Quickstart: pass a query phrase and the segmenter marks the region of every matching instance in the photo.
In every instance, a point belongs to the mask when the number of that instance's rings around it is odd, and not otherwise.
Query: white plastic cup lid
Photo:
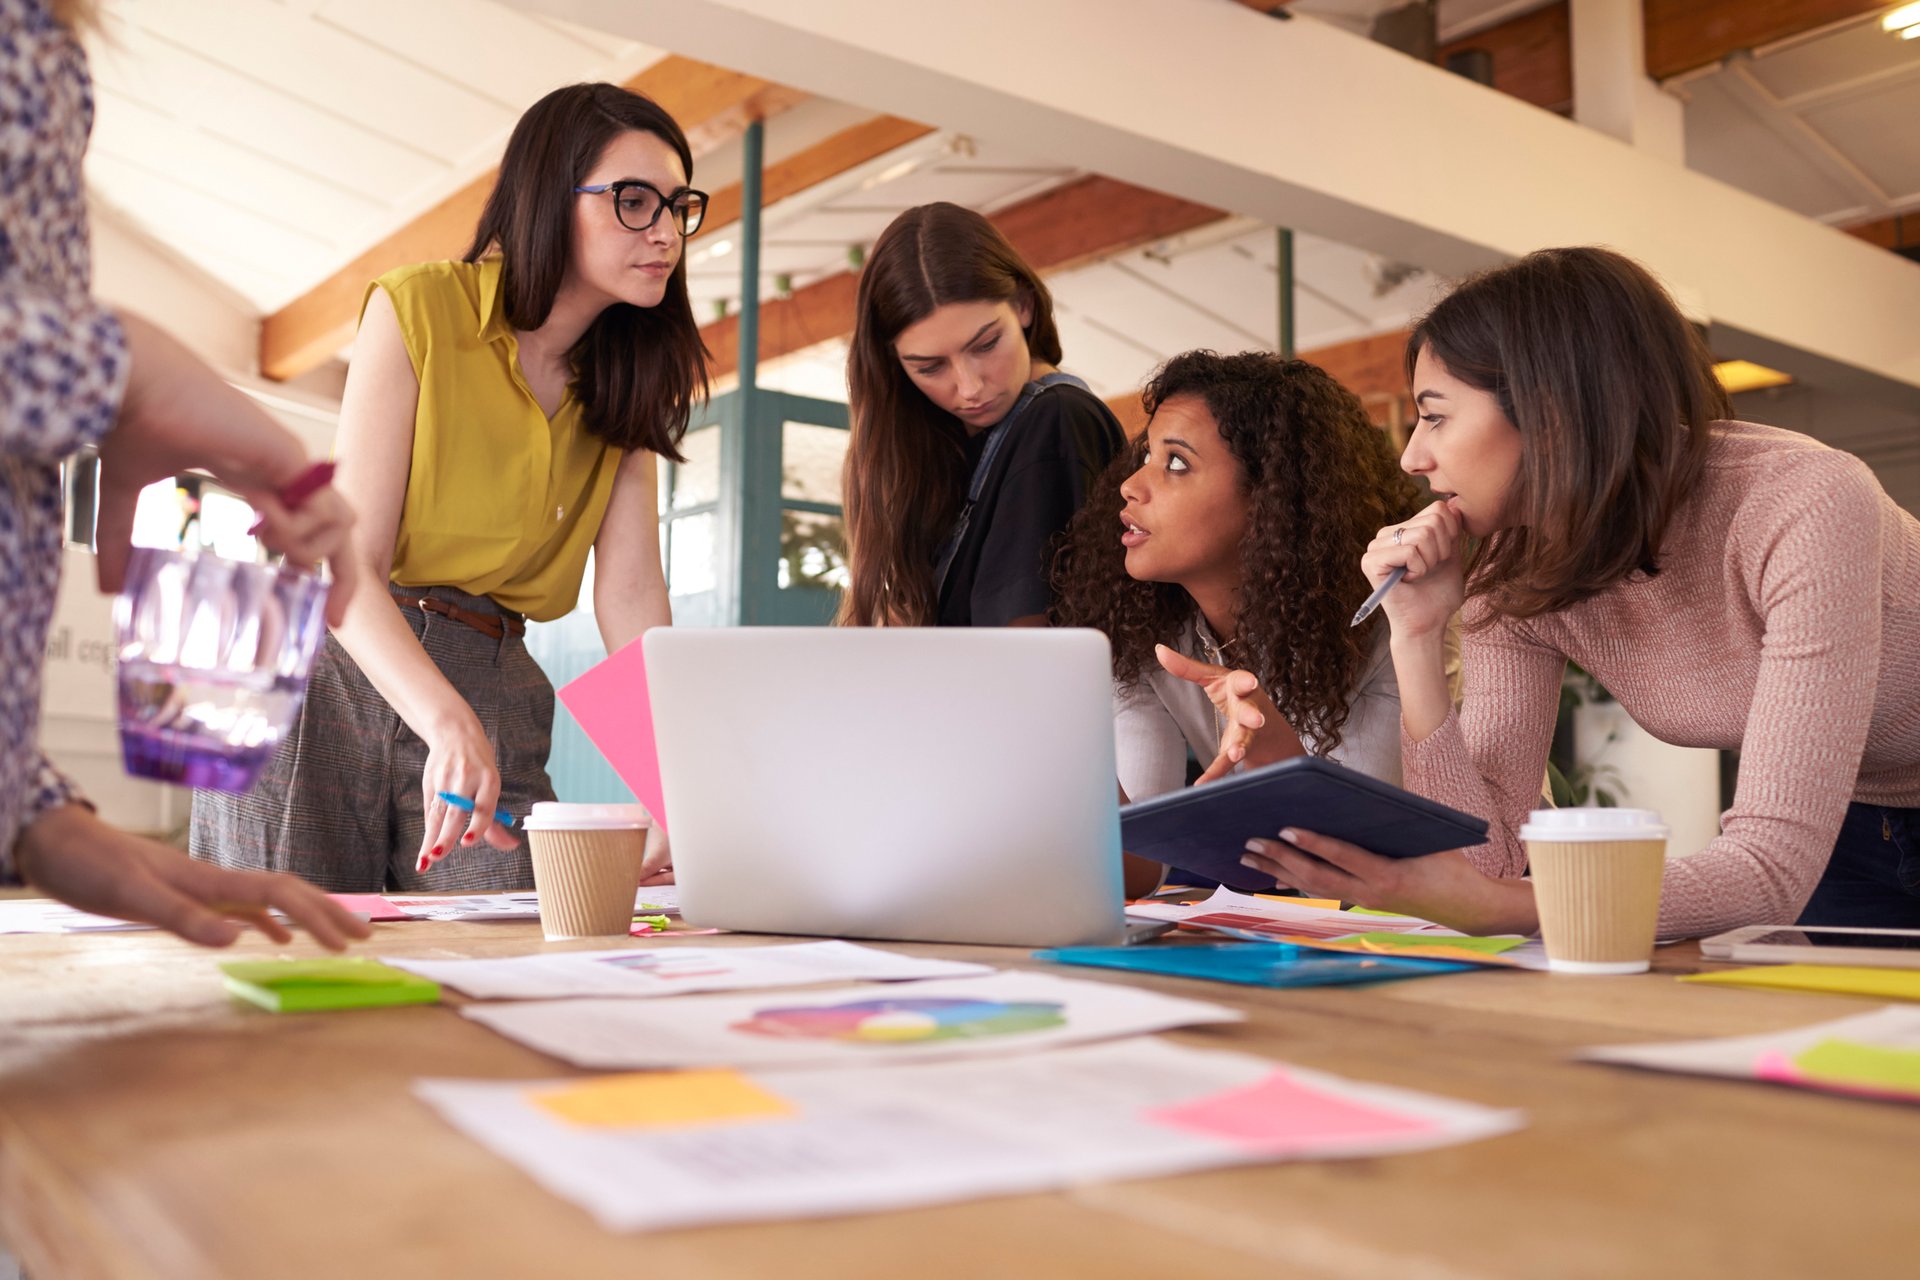
[[[610,804],[555,802],[536,802],[522,825],[527,830],[605,830],[644,829],[650,827],[650,818],[644,806],[637,804]]]
[[[1533,810],[1519,832],[1520,839],[1531,841],[1620,841],[1666,839],[1670,832],[1658,812],[1644,809],[1582,807],[1576,808]]]

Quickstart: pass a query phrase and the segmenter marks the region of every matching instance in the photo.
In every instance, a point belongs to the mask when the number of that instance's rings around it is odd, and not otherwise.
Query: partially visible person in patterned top
[[[93,301],[81,162],[94,111],[90,81],[74,25],[88,16],[86,5],[0,0],[0,600],[0,878],[23,878],[45,893],[82,909],[155,924],[203,945],[227,945],[249,921],[280,942],[292,936],[267,910],[276,907],[332,949],[369,933],[365,924],[295,877],[226,871],[194,862],[175,849],[119,831],[103,822],[37,747],[42,663],[62,556],[61,460],[89,443],[100,446],[99,570],[102,589],[116,590],[126,563],[134,503],[142,486],[189,468],[204,468],[253,503],[264,518],[261,541],[300,562],[327,560],[343,547],[352,518],[340,496],[325,487],[290,512],[272,494],[309,466],[299,442],[242,395],[155,327]],[[330,612],[337,616],[353,590],[351,571],[337,560]]]

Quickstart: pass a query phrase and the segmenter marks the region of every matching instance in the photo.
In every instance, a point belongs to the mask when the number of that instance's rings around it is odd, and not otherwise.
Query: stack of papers
[[[462,1014],[542,1053],[589,1068],[618,1069],[736,1066],[866,1065],[1038,1050],[1188,1026],[1241,1021],[1245,1015],[1226,1007],[1115,985],[1024,973],[1001,973],[971,979],[919,982],[896,993],[849,987],[782,995],[707,995],[664,1001],[581,999],[464,1006]]]
[[[1205,929],[1222,935],[1257,941],[1277,941],[1314,949],[1542,970],[1548,967],[1544,946],[1537,940],[1511,936],[1478,938],[1415,917],[1357,910],[1342,911],[1334,903],[1242,894],[1223,887],[1203,902],[1192,904],[1149,902],[1130,904],[1126,914],[1139,918],[1172,921],[1184,927]]]
[[[0,901],[0,934],[23,933],[68,933],[146,930],[155,926],[84,912],[52,899],[16,899]]]
[[[1139,1039],[1054,1052],[910,1067],[744,1072],[723,1069],[538,1082],[421,1080],[415,1090],[453,1124],[613,1230],[653,1230],[777,1218],[816,1217],[935,1204],[976,1197],[1036,1192],[1097,1179],[1137,1178],[1281,1159],[1367,1156],[1421,1150],[1498,1135],[1521,1127],[1521,1114],[1343,1079],[1242,1054],[1199,1050]]]
[[[388,896],[386,901],[412,918],[451,921],[501,921],[538,919],[538,894],[530,891],[456,896]],[[677,885],[642,888],[636,893],[635,914],[679,914]]]
[[[1794,1030],[1753,1036],[1591,1049],[1578,1055],[1583,1059],[1667,1071],[1747,1079],[1874,1098],[1920,1103],[1920,1009],[1890,1007],[1879,1011]]]
[[[842,941],[826,941],[804,944],[726,947],[684,947],[541,953],[509,958],[439,960],[387,957],[385,963],[434,980],[480,999],[553,999],[588,996],[647,997],[851,981],[893,981],[980,976],[994,971],[986,965],[910,957]]]

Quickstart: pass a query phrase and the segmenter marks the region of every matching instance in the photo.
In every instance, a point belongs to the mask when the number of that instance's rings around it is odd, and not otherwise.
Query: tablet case
[[[1204,785],[1182,789],[1123,807],[1120,811],[1122,846],[1128,852],[1211,877],[1235,890],[1258,891],[1273,888],[1273,878],[1240,865],[1250,838],[1275,838],[1282,827],[1290,826],[1344,840],[1384,856],[1411,857],[1484,843],[1489,823],[1320,757],[1301,756]]]

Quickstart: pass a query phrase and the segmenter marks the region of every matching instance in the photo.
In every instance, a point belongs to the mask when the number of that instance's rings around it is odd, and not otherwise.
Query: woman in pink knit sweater
[[[1467,852],[1396,861],[1302,830],[1251,842],[1246,863],[1308,893],[1418,914],[1477,934],[1538,930],[1518,827],[1537,801],[1566,661],[1583,665],[1654,736],[1682,745],[1741,750],[1739,786],[1718,838],[1667,863],[1660,936],[1700,935],[1748,924],[1793,923],[1920,928],[1920,522],[1893,503],[1859,459],[1799,434],[1734,421],[1701,339],[1646,270],[1605,249],[1544,250],[1468,281],[1434,308],[1409,339],[1408,373],[1420,417],[1401,464],[1430,482],[1440,501],[1379,533],[1361,564],[1375,585],[1403,565],[1407,576],[1384,598],[1402,707],[1404,777],[1410,789],[1491,820],[1490,841]],[[1462,610],[1466,697],[1457,713],[1449,701],[1440,650],[1446,622]]]

